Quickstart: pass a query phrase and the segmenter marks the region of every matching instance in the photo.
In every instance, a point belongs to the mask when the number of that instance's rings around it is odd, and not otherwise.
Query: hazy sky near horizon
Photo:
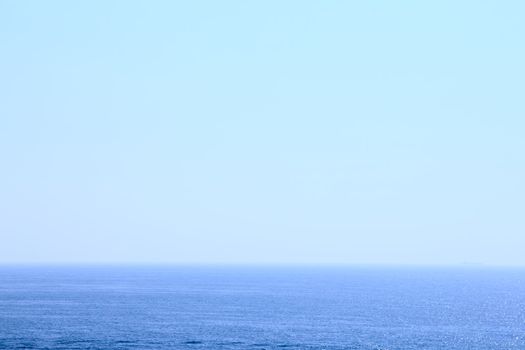
[[[267,263],[498,264],[525,264],[525,97],[525,3],[520,1],[162,1],[3,1],[0,9],[0,263],[39,262]]]

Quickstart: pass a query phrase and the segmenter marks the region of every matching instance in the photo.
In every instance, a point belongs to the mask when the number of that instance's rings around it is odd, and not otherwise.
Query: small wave
[[[229,346],[240,345],[244,344],[243,342],[239,341],[227,341],[225,342],[218,342],[217,345],[222,346]]]

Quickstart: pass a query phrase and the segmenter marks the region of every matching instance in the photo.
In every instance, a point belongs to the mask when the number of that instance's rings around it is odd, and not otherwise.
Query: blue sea
[[[0,349],[301,349],[397,349],[401,350],[420,349],[525,349],[525,270],[485,268],[390,268],[368,267],[173,267],[163,266],[89,267],[85,266],[67,267],[21,267],[0,267]]]

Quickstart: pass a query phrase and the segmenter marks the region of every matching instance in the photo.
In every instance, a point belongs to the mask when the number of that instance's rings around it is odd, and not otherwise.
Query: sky
[[[1,1],[0,9],[0,263],[327,264],[460,264],[525,265],[525,184],[525,2],[519,1]]]

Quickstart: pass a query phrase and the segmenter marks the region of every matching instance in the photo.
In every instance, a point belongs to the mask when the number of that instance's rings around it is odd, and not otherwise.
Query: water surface
[[[513,269],[449,268],[397,268],[335,267],[331,268],[249,267],[0,267],[0,349],[282,349],[462,349],[525,349],[525,270]]]

